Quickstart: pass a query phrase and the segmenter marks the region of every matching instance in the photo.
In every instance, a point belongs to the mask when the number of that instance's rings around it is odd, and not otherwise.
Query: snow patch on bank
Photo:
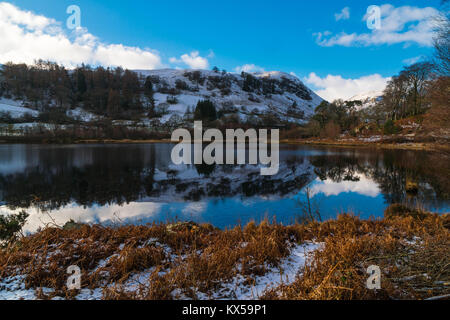
[[[203,294],[199,294],[200,300],[205,300],[212,299],[217,300],[221,299],[226,300],[230,299],[243,300],[257,300],[268,290],[274,289],[283,284],[288,285],[292,284],[302,272],[306,264],[307,259],[312,257],[315,251],[320,249],[323,245],[323,244],[311,242],[306,242],[303,244],[294,246],[291,250],[290,256],[283,260],[281,264],[276,268],[272,268],[263,276],[258,276],[256,277],[253,285],[245,285],[246,278],[240,275],[234,278],[230,283],[224,284],[222,288],[210,296]]]
[[[308,259],[311,258],[315,251],[322,248],[323,244],[308,241],[300,245],[294,245],[291,249],[291,254],[281,262],[279,266],[270,268],[268,272],[263,276],[256,276],[252,285],[246,284],[247,279],[240,275],[225,283],[215,292],[207,294],[199,292],[197,295],[200,300],[227,300],[231,299],[244,300],[257,300],[263,295],[265,291],[276,288],[282,284],[288,285],[294,282],[299,275],[301,275]],[[14,276],[0,279],[0,300],[34,300],[38,299],[37,289],[31,288],[27,289],[25,285],[25,275]],[[150,269],[142,272],[133,274],[124,284],[125,290],[129,292],[137,290],[139,286],[146,285],[154,269]],[[82,289],[75,298],[77,300],[101,300],[103,297],[103,288],[96,288],[94,289]],[[189,299],[176,290],[172,294],[175,299]],[[45,295],[51,294],[54,290],[50,288],[40,288]],[[52,300],[63,300],[62,297],[57,296]],[[99,265],[101,268],[107,262],[103,261]],[[115,284],[109,284],[108,287],[113,287]]]

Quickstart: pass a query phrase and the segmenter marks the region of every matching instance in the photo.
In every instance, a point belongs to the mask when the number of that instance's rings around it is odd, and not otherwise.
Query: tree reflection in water
[[[436,207],[448,206],[450,169],[448,156],[437,153],[391,150],[316,148],[297,146],[284,146],[280,151],[280,172],[274,176],[261,176],[257,166],[200,165],[192,166],[173,166],[170,162],[171,144],[150,144],[146,145],[97,145],[75,146],[28,146],[22,145],[0,146],[0,201],[10,209],[36,207],[44,211],[51,211],[73,203],[82,207],[101,206],[116,204],[120,205],[145,199],[149,201],[178,201],[193,202],[213,198],[223,199],[237,196],[243,199],[253,197],[272,197],[287,198],[299,193],[314,180],[331,181],[337,183],[352,182],[359,183],[361,175],[377,184],[387,204],[396,203],[424,204],[429,203]],[[407,179],[418,183],[418,194],[408,195],[405,188]]]

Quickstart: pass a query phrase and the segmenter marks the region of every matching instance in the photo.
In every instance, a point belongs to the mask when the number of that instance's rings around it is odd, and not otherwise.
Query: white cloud
[[[335,14],[335,17],[336,21],[344,20],[348,20],[350,17],[350,8],[348,7],[344,7],[341,11],[341,12]]]
[[[314,34],[319,45],[328,47],[337,45],[342,46],[366,46],[387,44],[408,43],[416,43],[422,46],[433,46],[433,30],[435,26],[434,19],[440,14],[437,9],[430,7],[421,8],[408,6],[395,7],[389,4],[380,6],[381,12],[381,28],[373,30],[369,33],[350,33],[342,32],[333,36],[326,32],[319,32]],[[364,23],[368,18],[367,13],[363,18]]]
[[[163,207],[163,203],[149,202],[133,202],[123,205],[114,204],[102,206],[84,207],[79,206],[75,203],[71,203],[58,209],[53,210],[44,215],[39,209],[35,207],[27,209],[29,216],[24,227],[24,232],[29,233],[36,232],[37,228],[41,228],[50,223],[55,223],[62,226],[67,222],[71,220],[78,222],[89,223],[111,224],[119,220],[124,223],[134,223],[157,216],[161,211]],[[16,214],[21,211],[18,209],[13,210],[5,206],[0,206],[0,215],[12,214]]]
[[[339,75],[327,75],[326,77],[322,78],[313,72],[305,79],[305,82],[313,86],[318,90],[314,91],[320,96],[328,101],[332,101],[338,99],[346,100],[356,95],[374,91],[378,92],[384,90],[390,78],[385,78],[378,74],[376,74],[365,76],[355,79],[346,79]]]
[[[257,66],[254,64],[244,64],[246,65],[236,67],[234,70],[236,73],[247,72],[245,73],[261,72],[265,72],[264,68]]]
[[[185,206],[185,208],[183,208],[182,212],[185,216],[194,217],[198,217],[200,216],[206,211],[207,207],[207,203],[205,202],[200,202],[196,203],[191,203]]]
[[[371,197],[376,197],[380,194],[380,190],[377,184],[373,180],[369,179],[363,175],[357,174],[359,181],[348,181],[334,182],[329,179],[322,181],[320,179],[316,179],[315,183],[311,189],[311,196],[314,196],[320,193],[322,193],[328,196],[336,196],[342,193],[355,193],[366,196]]]
[[[95,65],[116,66],[132,69],[153,69],[162,67],[161,58],[155,50],[127,46],[120,44],[107,44],[102,42],[84,28],[79,28],[70,33],[65,32],[60,23],[52,19],[23,10],[7,2],[0,2],[0,63],[10,62],[30,64],[39,59],[50,60],[64,65],[71,68],[82,63]]]
[[[183,63],[192,69],[208,69],[209,67],[209,62],[207,58],[203,57],[200,56],[198,51],[194,51],[189,54],[184,54],[178,59],[174,57],[173,57],[168,60],[172,63],[177,64]],[[214,54],[211,50],[208,56],[210,57],[214,55]]]
[[[410,58],[409,58],[402,61],[404,64],[408,65],[412,65],[424,59],[424,56],[418,56]]]

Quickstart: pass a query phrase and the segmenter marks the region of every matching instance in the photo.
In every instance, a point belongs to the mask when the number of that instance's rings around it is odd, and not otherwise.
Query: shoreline
[[[279,144],[313,146],[335,147],[350,148],[366,148],[404,150],[426,151],[445,152],[450,153],[450,144],[446,143],[430,142],[407,142],[403,143],[379,142],[349,141],[332,140],[290,139],[281,139]],[[0,145],[15,144],[55,145],[74,144],[80,145],[99,144],[157,144],[164,143],[175,144],[178,142],[174,142],[170,139],[146,139],[142,140],[126,139],[88,139],[69,141],[66,143],[60,143],[44,141],[35,141],[31,140],[25,141],[9,141],[0,139]]]
[[[326,146],[334,147],[351,148],[366,148],[404,150],[427,151],[450,152],[450,145],[446,144],[441,144],[434,142],[408,142],[404,143],[374,142],[352,141],[326,140],[296,140],[287,139],[279,141],[280,143],[294,145]]]

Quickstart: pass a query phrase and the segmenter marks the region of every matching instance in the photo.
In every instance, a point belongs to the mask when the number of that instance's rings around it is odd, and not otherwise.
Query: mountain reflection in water
[[[308,194],[324,219],[329,219],[344,211],[351,211],[365,218],[382,216],[384,209],[391,203],[419,204],[430,210],[441,212],[450,212],[449,191],[450,170],[448,157],[442,154],[400,150],[350,149],[285,145],[280,146],[280,172],[274,176],[260,176],[260,166],[244,165],[216,165],[176,166],[171,163],[170,156],[173,144],[133,144],[129,145],[76,145],[58,146],[36,145],[0,145],[0,214],[24,210],[31,214],[26,226],[26,231],[33,231],[47,223],[63,224],[69,220],[94,223],[145,223],[178,219],[212,223],[221,228],[268,217],[284,223],[292,223],[301,212],[300,204]],[[418,184],[418,191],[414,194],[408,194],[405,189],[406,181],[412,181]]]

